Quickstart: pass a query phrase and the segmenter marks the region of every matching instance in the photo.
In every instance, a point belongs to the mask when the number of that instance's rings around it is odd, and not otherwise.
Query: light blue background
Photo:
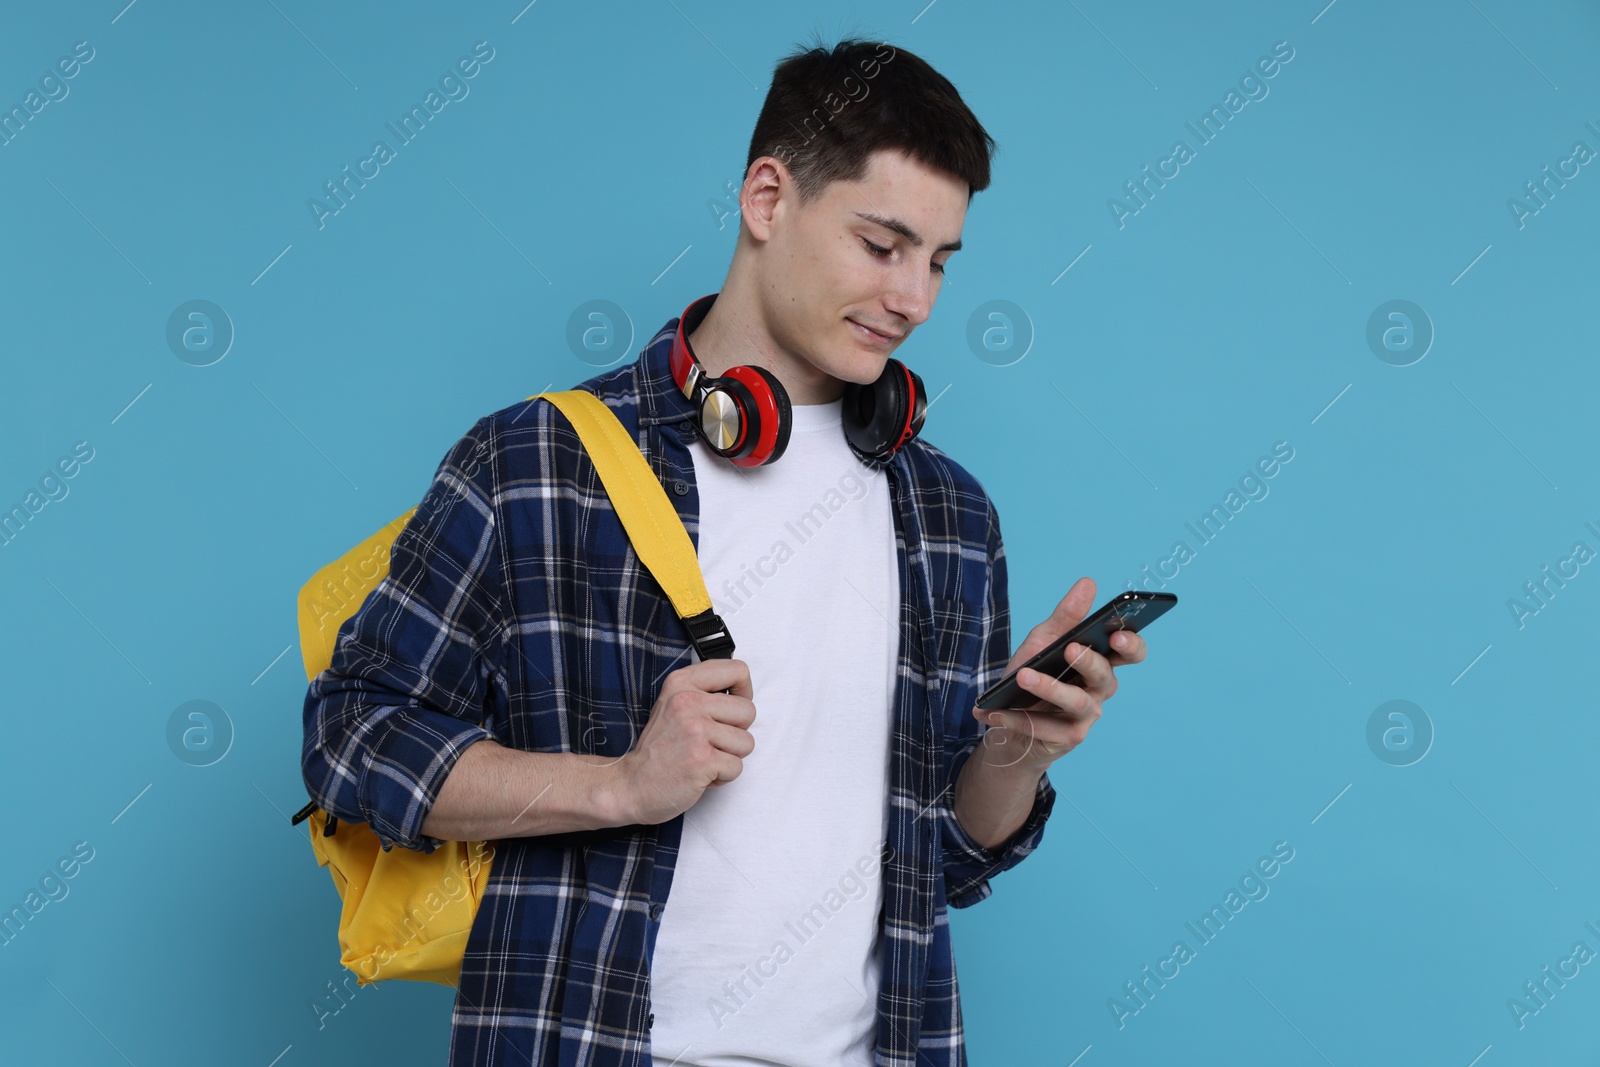
[[[311,1003],[339,978],[336,893],[285,815],[304,804],[295,592],[314,570],[418,500],[445,449],[483,413],[596,372],[566,346],[567,317],[592,298],[623,306],[639,341],[723,280],[737,227],[712,209],[737,179],[774,61],[813,31],[887,38],[947,74],[1001,145],[991,188],[975,198],[936,313],[901,352],[939,396],[924,432],[982,479],[1003,516],[1018,639],[1083,574],[1109,595],[1159,559],[1278,440],[1295,456],[1167,586],[1182,597],[1084,745],[1051,771],[1061,796],[1038,854],[996,881],[993,899],[952,917],[974,1063],[1572,1064],[1596,1062],[1600,965],[1588,965],[1519,1030],[1506,1002],[1600,925],[1595,706],[1596,577],[1587,566],[1519,630],[1506,602],[1600,524],[1593,446],[1595,266],[1600,167],[1588,165],[1519,230],[1506,201],[1600,125],[1596,6],[1479,0],[1204,5],[898,3],[756,6],[701,0],[380,5],[111,3],[8,6],[0,35],[0,104],[15,105],[81,39],[96,55],[0,154],[5,229],[0,503],[9,509],[80,439],[96,454],[1,554],[8,770],[0,906],[11,908],[79,840],[96,855],[0,954],[0,1058],[9,1063],[290,1065],[445,1062],[451,992],[404,982],[365,988],[320,1028]],[[482,39],[495,59],[322,230],[305,204]],[[1106,203],[1248,71],[1285,39],[1296,53],[1255,101],[1120,230]],[[1225,930],[1120,1029],[1107,1005],[1279,840],[1296,854]],[[168,316],[194,298],[220,304],[238,333],[226,358],[202,368],[178,360],[164,341]],[[165,737],[174,708],[197,698],[223,707],[236,735],[225,759],[200,769],[176,759]],[[1367,348],[1367,317],[1392,298],[1418,303],[1437,332],[1425,359],[1396,368]],[[1423,707],[1437,735],[1422,761],[1395,768],[1367,747],[1368,716],[1392,698]],[[1021,307],[1032,349],[1009,367],[982,361],[966,343],[968,320],[990,299]]]

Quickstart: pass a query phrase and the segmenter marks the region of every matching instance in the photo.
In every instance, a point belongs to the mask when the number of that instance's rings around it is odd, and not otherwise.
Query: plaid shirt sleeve
[[[948,771],[946,796],[953,797],[954,785],[967,759],[972,756],[989,728],[969,713],[977,695],[1001,678],[1012,654],[1005,552],[996,510],[989,502],[986,545],[988,561],[981,624],[982,664],[969,698],[952,714],[954,729],[947,732],[946,757]],[[964,908],[988,898],[993,892],[988,880],[1019,863],[1039,845],[1056,796],[1046,773],[1040,775],[1032,809],[1021,826],[1008,841],[992,849],[981,845],[968,834],[957,819],[951,803],[941,809],[943,864],[947,901],[950,907]]]
[[[468,746],[492,735],[479,724],[497,706],[503,711],[503,674],[495,666],[504,631],[502,557],[496,520],[491,422],[486,416],[448,451],[423,499],[392,546],[389,572],[340,631],[329,668],[311,682],[305,699],[302,771],[310,795],[320,807],[344,821],[369,823],[386,850],[395,845],[431,853],[441,841],[421,834],[420,828],[454,762]]]

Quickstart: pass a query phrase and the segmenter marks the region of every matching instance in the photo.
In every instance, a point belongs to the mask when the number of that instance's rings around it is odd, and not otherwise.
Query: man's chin
[[[875,369],[862,370],[858,375],[848,380],[863,386],[871,385],[881,377],[887,361],[883,360],[876,364]]]

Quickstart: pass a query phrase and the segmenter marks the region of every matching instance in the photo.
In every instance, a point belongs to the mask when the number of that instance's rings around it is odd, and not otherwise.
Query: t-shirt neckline
[[[790,409],[792,432],[812,432],[840,426],[842,422],[843,397],[829,403],[801,405],[792,404]]]

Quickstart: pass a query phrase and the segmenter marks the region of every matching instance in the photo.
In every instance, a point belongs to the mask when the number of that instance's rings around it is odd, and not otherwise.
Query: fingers
[[[1105,657],[1090,647],[1073,642],[1068,644],[1065,650],[1066,663],[1084,679],[1085,688],[1092,690],[1104,700],[1115,691],[1117,684],[1111,665]]]
[[[707,785],[718,785],[733,781],[738,778],[742,771],[743,764],[741,759],[728,753],[720,753],[718,758],[713,763],[717,776]]]
[[[1112,652],[1117,658],[1112,661],[1114,665],[1130,664],[1143,662],[1147,653],[1147,647],[1141,636],[1131,631],[1118,631],[1111,636]]]
[[[673,674],[685,674],[683,682],[693,689],[708,694],[701,705],[715,721],[744,729],[750,726],[756,716],[756,709],[751,699],[753,692],[747,663],[737,659],[714,659],[692,665]]]
[[[985,762],[1005,766],[1026,762],[1046,766],[1083,742],[1099,714],[1097,708],[1093,715],[1082,717],[1025,711],[983,712],[978,713],[992,727],[984,735],[983,745]]]
[[[754,698],[748,665],[740,659],[713,659],[699,662],[670,672],[663,686],[663,693],[684,689],[713,693],[728,691],[730,695],[749,699]]]
[[[1024,690],[1036,696],[1045,703],[1076,717],[1098,716],[1099,710],[1097,700],[1083,687],[1062,681],[1029,668],[1019,672],[1018,682]]]
[[[748,757],[755,747],[754,735],[748,730],[721,722],[712,723],[707,735],[707,739],[713,747],[740,759]]]

